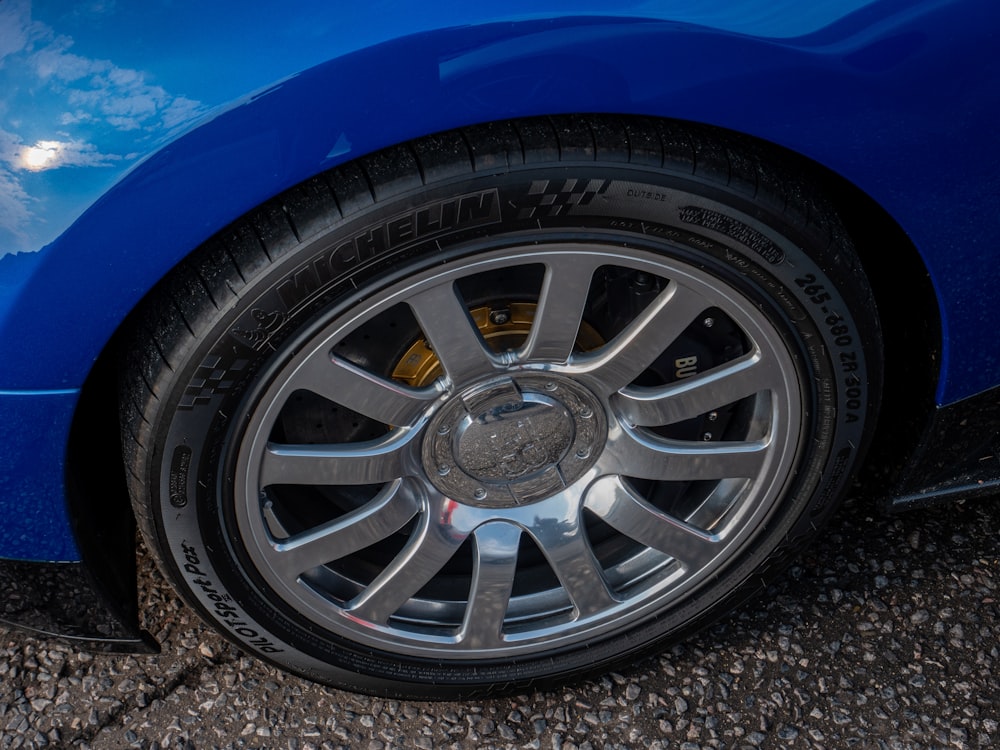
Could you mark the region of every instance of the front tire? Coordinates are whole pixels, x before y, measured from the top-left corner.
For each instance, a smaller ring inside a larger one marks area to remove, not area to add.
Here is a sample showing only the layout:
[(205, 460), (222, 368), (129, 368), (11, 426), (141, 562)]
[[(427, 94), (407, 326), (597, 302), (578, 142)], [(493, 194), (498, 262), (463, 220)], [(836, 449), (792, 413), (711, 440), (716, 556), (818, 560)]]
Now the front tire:
[(867, 283), (834, 212), (784, 173), (782, 157), (731, 136), (663, 122), (592, 117), (570, 121), (526, 120), (441, 135), (374, 155), (310, 181), (261, 207), (194, 254), (147, 304), (126, 378), (122, 425), (139, 523), (167, 573), (209, 621), (241, 646), (299, 674), (340, 687), (398, 696), (453, 697), (560, 681), (603, 670), (705, 626), (757, 591), (804, 544), (842, 496), (861, 457), (878, 401), (879, 334)]

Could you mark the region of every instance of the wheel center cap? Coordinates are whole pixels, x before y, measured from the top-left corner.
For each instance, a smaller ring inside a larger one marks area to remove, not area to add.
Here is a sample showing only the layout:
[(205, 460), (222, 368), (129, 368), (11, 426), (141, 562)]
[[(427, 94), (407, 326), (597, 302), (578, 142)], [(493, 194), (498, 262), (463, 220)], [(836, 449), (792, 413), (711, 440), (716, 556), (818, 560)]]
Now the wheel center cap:
[(512, 482), (559, 463), (565, 455), (576, 434), (572, 416), (564, 405), (552, 398), (528, 392), (523, 394), (520, 400), (508, 401), (501, 398), (502, 403), (489, 407), (476, 416), (470, 415), (459, 424), (455, 443), (457, 464), (470, 476), (487, 483)]
[(421, 454), (430, 481), (447, 496), (468, 504), (484, 507), (512, 507), (543, 499), (558, 492), (581, 476), (596, 460), (607, 434), (606, 418), (597, 398), (586, 389), (569, 379), (546, 374), (523, 373), (514, 376), (493, 379), (456, 394), (431, 420)]

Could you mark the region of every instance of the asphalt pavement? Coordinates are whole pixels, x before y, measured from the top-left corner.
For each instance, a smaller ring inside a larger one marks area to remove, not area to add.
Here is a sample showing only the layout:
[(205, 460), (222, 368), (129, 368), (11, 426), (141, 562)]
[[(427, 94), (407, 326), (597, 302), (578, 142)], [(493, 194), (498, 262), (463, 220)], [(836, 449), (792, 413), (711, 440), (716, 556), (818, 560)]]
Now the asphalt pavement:
[(952, 505), (884, 518), (859, 502), (845, 505), (819, 541), (766, 596), (710, 630), (628, 670), (558, 690), (469, 703), (433, 703), (378, 699), (320, 687), (249, 658), (211, 632), (177, 599), (145, 556), (140, 557), (141, 607), (146, 627), (164, 644), (159, 656), (96, 655), (0, 629), (0, 748), (278, 748), (296, 750), (423, 748), (541, 748), (559, 750), (779, 747), (804, 748), (976, 748), (1000, 741), (1000, 683), (993, 670), (1000, 665), (1000, 625), (997, 581), (1000, 574), (1000, 499), (994, 503)]

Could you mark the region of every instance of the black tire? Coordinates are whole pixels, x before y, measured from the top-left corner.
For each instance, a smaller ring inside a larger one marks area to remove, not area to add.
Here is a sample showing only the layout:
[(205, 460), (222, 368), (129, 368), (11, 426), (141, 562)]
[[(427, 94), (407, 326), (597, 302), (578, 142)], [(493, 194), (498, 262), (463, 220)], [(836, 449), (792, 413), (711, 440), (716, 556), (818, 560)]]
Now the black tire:
[(141, 311), (123, 382), (123, 434), (134, 502), (141, 528), (165, 572), (208, 621), (241, 647), (301, 675), (342, 688), (403, 697), (455, 697), (556, 683), (607, 669), (700, 629), (752, 595), (804, 545), (843, 495), (860, 460), (879, 400), (880, 333), (866, 279), (835, 213), (785, 166), (782, 155), (734, 136), (660, 121), (597, 116), (502, 123), (439, 135), (379, 153), (311, 180), (263, 205), (203, 247), (165, 281)]

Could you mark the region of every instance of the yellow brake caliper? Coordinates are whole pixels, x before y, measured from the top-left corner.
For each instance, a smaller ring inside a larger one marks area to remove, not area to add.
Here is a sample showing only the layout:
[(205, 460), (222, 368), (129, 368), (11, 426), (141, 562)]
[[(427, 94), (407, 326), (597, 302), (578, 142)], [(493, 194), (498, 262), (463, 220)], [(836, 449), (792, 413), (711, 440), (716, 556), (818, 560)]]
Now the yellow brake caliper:
[[(500, 352), (515, 349), (525, 341), (529, 334), (537, 308), (537, 303), (512, 303), (503, 307), (480, 307), (470, 310), (470, 314), (484, 340), (496, 352)], [(425, 387), (444, 373), (440, 361), (425, 339), (420, 338), (406, 351), (393, 371), (392, 378), (413, 387)], [(584, 320), (577, 335), (577, 348), (582, 351), (594, 350), (603, 343), (603, 338)]]

